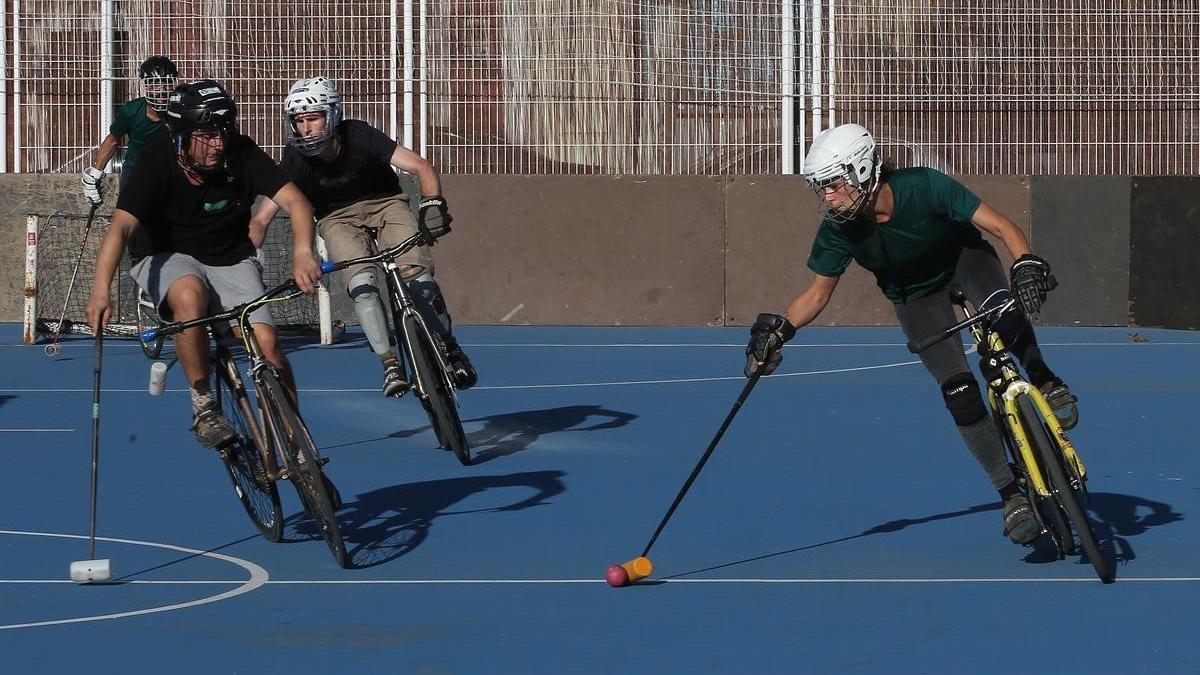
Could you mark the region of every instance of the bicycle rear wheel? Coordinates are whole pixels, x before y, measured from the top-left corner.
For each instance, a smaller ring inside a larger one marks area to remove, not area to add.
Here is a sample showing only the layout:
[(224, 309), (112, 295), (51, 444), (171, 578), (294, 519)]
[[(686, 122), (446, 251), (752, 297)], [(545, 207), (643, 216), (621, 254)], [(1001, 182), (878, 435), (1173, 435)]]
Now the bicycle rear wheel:
[[(223, 414), (237, 432), (237, 439), (219, 451), (236, 493), (248, 516), (268, 541), (278, 542), (282, 539), (283, 519), (281, 504), (276, 484), (268, 476), (262, 453), (271, 452), (270, 448), (259, 448), (256, 439), (265, 439), (258, 424), (246, 390), (240, 380), (234, 381), (226, 370), (221, 358), (216, 361), (217, 383), (214, 394)], [(231, 362), (226, 362), (232, 367), (237, 367)]]
[(1111, 563), (1103, 554), (1096, 539), (1091, 523), (1082, 505), (1083, 490), (1081, 479), (1065, 468), (1062, 451), (1045, 426), (1028, 396), (1021, 396), (1018, 400), (1018, 408), (1024, 420), (1029, 439), (1044, 468), (1054, 497), (1073, 525), (1084, 553), (1103, 583), (1114, 582), (1115, 571)]
[(437, 347), (417, 320), (411, 316), (404, 316), (405, 334), (415, 338), (415, 344), (410, 344), (414, 370), (424, 390), (417, 393), (427, 413), (440, 445), (443, 449), (451, 450), (462, 465), (471, 465), (471, 455), (453, 394), (436, 351)]
[(282, 387), (271, 371), (263, 370), (259, 382), (263, 389), (260, 394), (273, 441), (288, 467), (288, 473), (304, 507), (317, 523), (322, 535), (339, 566), (347, 567), (348, 561), (336, 514), (336, 508), (321, 467), (318, 451), (305, 424), (284, 392)]

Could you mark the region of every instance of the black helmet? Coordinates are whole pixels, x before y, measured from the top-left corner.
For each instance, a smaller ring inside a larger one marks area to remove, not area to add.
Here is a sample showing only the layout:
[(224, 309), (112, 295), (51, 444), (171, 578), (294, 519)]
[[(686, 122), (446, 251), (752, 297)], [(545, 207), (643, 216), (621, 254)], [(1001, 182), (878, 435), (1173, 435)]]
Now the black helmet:
[(236, 130), (236, 105), (231, 97), (219, 83), (210, 79), (206, 79), (181, 85), (175, 88), (169, 99), (166, 118), (173, 133), (178, 137), (199, 129), (211, 129), (226, 133), (230, 133)]
[[(177, 151), (185, 168), (198, 173), (212, 173), (223, 169), (232, 143), (237, 133), (236, 118), (237, 110), (233, 100), (220, 84), (213, 80), (206, 79), (177, 86), (171, 94), (166, 113), (166, 119), (175, 141)], [(214, 166), (200, 166), (193, 161), (188, 152), (193, 131), (217, 131), (227, 143), (221, 160)]]
[(178, 71), (174, 63), (165, 56), (151, 56), (143, 62), (139, 68), (139, 75), (141, 94), (153, 109), (159, 112), (165, 111), (168, 103), (168, 97), (177, 84)]
[(175, 64), (167, 57), (155, 55), (148, 58), (139, 66), (139, 79), (144, 79), (157, 77), (164, 78), (168, 77), (173, 78), (178, 78), (178, 70)]

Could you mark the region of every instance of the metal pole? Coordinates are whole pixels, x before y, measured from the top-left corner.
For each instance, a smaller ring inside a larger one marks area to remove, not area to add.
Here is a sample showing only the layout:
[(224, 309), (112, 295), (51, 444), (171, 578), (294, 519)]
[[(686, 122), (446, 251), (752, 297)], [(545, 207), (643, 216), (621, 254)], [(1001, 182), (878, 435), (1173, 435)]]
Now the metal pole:
[(8, 152), (7, 135), (8, 115), (7, 117), (8, 97), (7, 84), (8, 80), (7, 57), (7, 38), (8, 16), (6, 10), (0, 8), (0, 173), (7, 173), (7, 156)]
[(419, 97), (418, 101), (420, 121), (419, 127), (420, 137), (420, 153), (421, 157), (427, 157), (427, 151), (429, 130), (428, 117), (427, 84), (428, 80), (427, 73), (428, 18), (428, 0), (420, 0), (419, 49)]
[(807, 28), (807, 24), (809, 13), (808, 0), (796, 0), (800, 3), (801, 15), (798, 25), (801, 42), (799, 50), (800, 57), (797, 68), (803, 67), (803, 80), (798, 88), (801, 94), (800, 113), (797, 117), (797, 131), (799, 151), (796, 161), (802, 172), (803, 162), (807, 149), (807, 115), (805, 114), (806, 98), (811, 78), (808, 66), (809, 34)]
[(812, 20), (810, 29), (812, 36), (812, 93), (811, 104), (813, 131), (814, 136), (822, 130), (822, 107), (821, 103), (822, 47), (821, 25), (822, 13), (821, 0), (813, 0)]
[(403, 145), (411, 150), (414, 146), (414, 64), (413, 53), (414, 49), (413, 30), (413, 24), (414, 4), (413, 0), (405, 0), (405, 10), (403, 20), (403, 67), (404, 89), (403, 99), (404, 111), (404, 134)]
[(398, 77), (398, 53), (397, 49), (398, 37), (398, 25), (397, 6), (398, 0), (391, 0), (390, 5), (389, 43), (390, 47), (389, 76), (389, 105), (390, 121), (389, 136), (394, 139), (398, 137), (399, 128), (398, 117), (398, 99), (397, 95)]
[[(101, 72), (99, 129), (96, 138), (105, 138), (111, 125), (113, 110), (113, 0), (104, 0), (101, 4), (100, 66)], [(112, 171), (111, 159), (105, 170)]]
[(21, 173), (21, 107), (20, 38), (20, 0), (13, 0), (13, 131), (13, 173)]
[(834, 0), (828, 0), (828, 37), (827, 82), (828, 124), (829, 128), (836, 126), (835, 115), (835, 97), (834, 93), (836, 56), (835, 49), (835, 17)]
[(795, 129), (794, 112), (795, 98), (794, 94), (795, 66), (794, 0), (782, 0), (780, 68), (781, 80), (781, 112), (780, 116), (781, 136), (781, 173), (786, 175), (795, 173)]

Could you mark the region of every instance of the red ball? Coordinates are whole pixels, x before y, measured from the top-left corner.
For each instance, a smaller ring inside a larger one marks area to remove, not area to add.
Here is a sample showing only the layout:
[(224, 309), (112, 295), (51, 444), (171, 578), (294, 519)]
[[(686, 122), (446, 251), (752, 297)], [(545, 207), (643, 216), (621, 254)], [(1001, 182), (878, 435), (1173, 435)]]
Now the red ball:
[(629, 581), (627, 572), (624, 567), (618, 564), (613, 564), (608, 567), (606, 571), (606, 579), (608, 584), (613, 587), (621, 587), (627, 585)]

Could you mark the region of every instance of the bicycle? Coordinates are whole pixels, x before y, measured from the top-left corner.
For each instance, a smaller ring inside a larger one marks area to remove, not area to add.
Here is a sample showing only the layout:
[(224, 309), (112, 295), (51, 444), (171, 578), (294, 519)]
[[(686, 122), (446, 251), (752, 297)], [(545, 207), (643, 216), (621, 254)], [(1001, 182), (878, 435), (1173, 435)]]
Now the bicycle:
[[(306, 425), (282, 386), (275, 368), (264, 357), (249, 320), (250, 312), (260, 306), (293, 298), (301, 294), (294, 281), (290, 280), (254, 299), (219, 314), (188, 321), (168, 323), (141, 331), (138, 338), (146, 345), (196, 326), (209, 326), (217, 345), (210, 359), (214, 383), (214, 398), (237, 433), (233, 441), (217, 449), (241, 503), (252, 521), (267, 540), (277, 542), (282, 539), (283, 519), (277, 484), (279, 480), (291, 480), (306, 511), (317, 521), (323, 537), (339, 566), (346, 567), (348, 562), (336, 515), (340, 500), (322, 468), (329, 460), (321, 456)], [(257, 404), (257, 413), (233, 352), (239, 339), (249, 359), (249, 372)], [(235, 319), (238, 327), (237, 336), (228, 322)]]
[(980, 311), (971, 306), (960, 287), (950, 289), (951, 301), (961, 309), (965, 317), (962, 321), (917, 343), (908, 342), (909, 351), (916, 354), (968, 328), (981, 359), (981, 371), (988, 384), (988, 402), (994, 421), (1006, 447), (1021, 489), (1034, 507), (1033, 512), (1043, 535), (1049, 535), (1060, 560), (1077, 552), (1075, 536), (1100, 580), (1105, 584), (1115, 581), (1115, 569), (1102, 553), (1086, 510), (1088, 499), (1086, 467), (1043, 394), (1034, 386), (1023, 379), (1011, 354), (994, 327), (998, 319), (1007, 312), (1016, 310), (1017, 299), (1011, 297), (995, 306)]
[(322, 271), (326, 274), (360, 264), (383, 264), (393, 327), (393, 337), (401, 354), (401, 365), (408, 364), (414, 375), (412, 387), (428, 416), (440, 448), (452, 451), (462, 465), (471, 465), (471, 453), (458, 411), (457, 389), (442, 341), (428, 326), (424, 318), (415, 306), (413, 295), (401, 273), (396, 258), (417, 246), (427, 243), (426, 235), (419, 232), (396, 245), (382, 251), (378, 250), (377, 231), (369, 228), (369, 255), (338, 262), (327, 261), (322, 264)]

